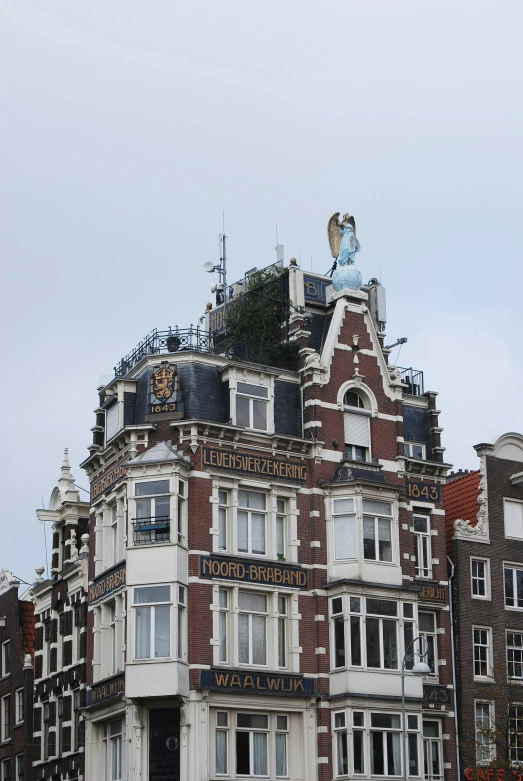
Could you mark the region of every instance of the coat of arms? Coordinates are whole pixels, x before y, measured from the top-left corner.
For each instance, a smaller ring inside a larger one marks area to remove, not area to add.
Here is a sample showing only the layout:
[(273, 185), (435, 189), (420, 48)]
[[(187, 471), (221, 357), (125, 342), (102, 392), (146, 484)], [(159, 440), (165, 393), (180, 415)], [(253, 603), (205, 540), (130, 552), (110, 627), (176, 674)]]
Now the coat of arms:
[(152, 391), (154, 396), (159, 400), (165, 401), (171, 398), (175, 390), (175, 370), (167, 365), (162, 365), (153, 373), (152, 382)]

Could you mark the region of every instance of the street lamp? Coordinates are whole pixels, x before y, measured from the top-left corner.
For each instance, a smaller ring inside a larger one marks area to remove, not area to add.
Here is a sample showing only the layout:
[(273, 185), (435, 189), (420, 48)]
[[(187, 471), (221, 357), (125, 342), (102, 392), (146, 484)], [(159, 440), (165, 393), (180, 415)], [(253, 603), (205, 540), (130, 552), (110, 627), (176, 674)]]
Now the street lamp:
[(431, 671), (429, 666), (426, 662), (422, 661), (428, 654), (428, 649), (423, 653), (414, 651), (415, 644), (419, 643), (418, 649), (426, 648), (426, 642), (424, 637), (419, 636), (410, 642), (405, 651), (402, 663), (401, 676), (402, 702), (402, 749), (403, 771), (403, 781), (407, 781), (407, 752), (406, 748), (407, 734), (405, 696), (405, 666), (407, 662), (413, 660), (417, 655), (420, 660), (413, 665), (411, 672), (421, 676), (429, 674)]

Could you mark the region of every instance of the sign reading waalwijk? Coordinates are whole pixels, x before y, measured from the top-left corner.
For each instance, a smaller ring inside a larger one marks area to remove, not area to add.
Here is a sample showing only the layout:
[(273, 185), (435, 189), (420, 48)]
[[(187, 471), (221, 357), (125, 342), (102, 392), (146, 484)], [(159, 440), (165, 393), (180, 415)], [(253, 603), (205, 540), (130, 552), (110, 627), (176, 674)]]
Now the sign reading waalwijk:
[(288, 675), (276, 673), (254, 673), (237, 670), (228, 670), (224, 668), (213, 668), (209, 670), (202, 670), (200, 683), (202, 688), (212, 690), (261, 694), (267, 694), (310, 697), (315, 695), (315, 684), (314, 679), (304, 677), (300, 675)]

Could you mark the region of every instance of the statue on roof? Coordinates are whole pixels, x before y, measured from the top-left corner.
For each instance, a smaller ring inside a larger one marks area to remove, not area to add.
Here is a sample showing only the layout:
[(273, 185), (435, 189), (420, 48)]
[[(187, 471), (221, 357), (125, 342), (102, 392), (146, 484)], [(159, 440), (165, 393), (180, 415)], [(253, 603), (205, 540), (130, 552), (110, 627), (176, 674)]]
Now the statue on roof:
[(356, 236), (356, 226), (354, 217), (346, 213), (341, 220), (339, 211), (331, 217), (328, 223), (328, 235), (331, 254), (336, 259), (334, 272), (332, 277), (334, 289), (338, 291), (344, 288), (358, 290), (361, 286), (361, 274), (354, 266), (355, 255), (360, 249), (360, 244)]

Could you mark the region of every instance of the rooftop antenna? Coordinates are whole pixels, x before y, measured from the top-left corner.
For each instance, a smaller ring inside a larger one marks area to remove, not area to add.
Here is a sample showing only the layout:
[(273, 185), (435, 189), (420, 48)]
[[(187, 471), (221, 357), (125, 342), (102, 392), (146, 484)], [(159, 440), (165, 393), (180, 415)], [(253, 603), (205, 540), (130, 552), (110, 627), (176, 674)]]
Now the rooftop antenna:
[(276, 254), (276, 261), (279, 266), (283, 269), (284, 259), (284, 246), (278, 243), (278, 227), (276, 222), (276, 248), (275, 246)]
[(226, 275), (226, 241), (227, 237), (225, 233), (225, 229), (224, 212), (222, 212), (222, 227), (223, 233), (219, 233), (219, 248), (220, 262), (216, 265), (209, 261), (204, 264), (203, 269), (208, 273), (218, 272), (219, 278), (219, 285), (213, 284), (211, 287), (211, 292), (221, 292), (221, 301), (217, 301), (217, 304), (224, 304), (224, 322), (226, 322), (227, 286)]

